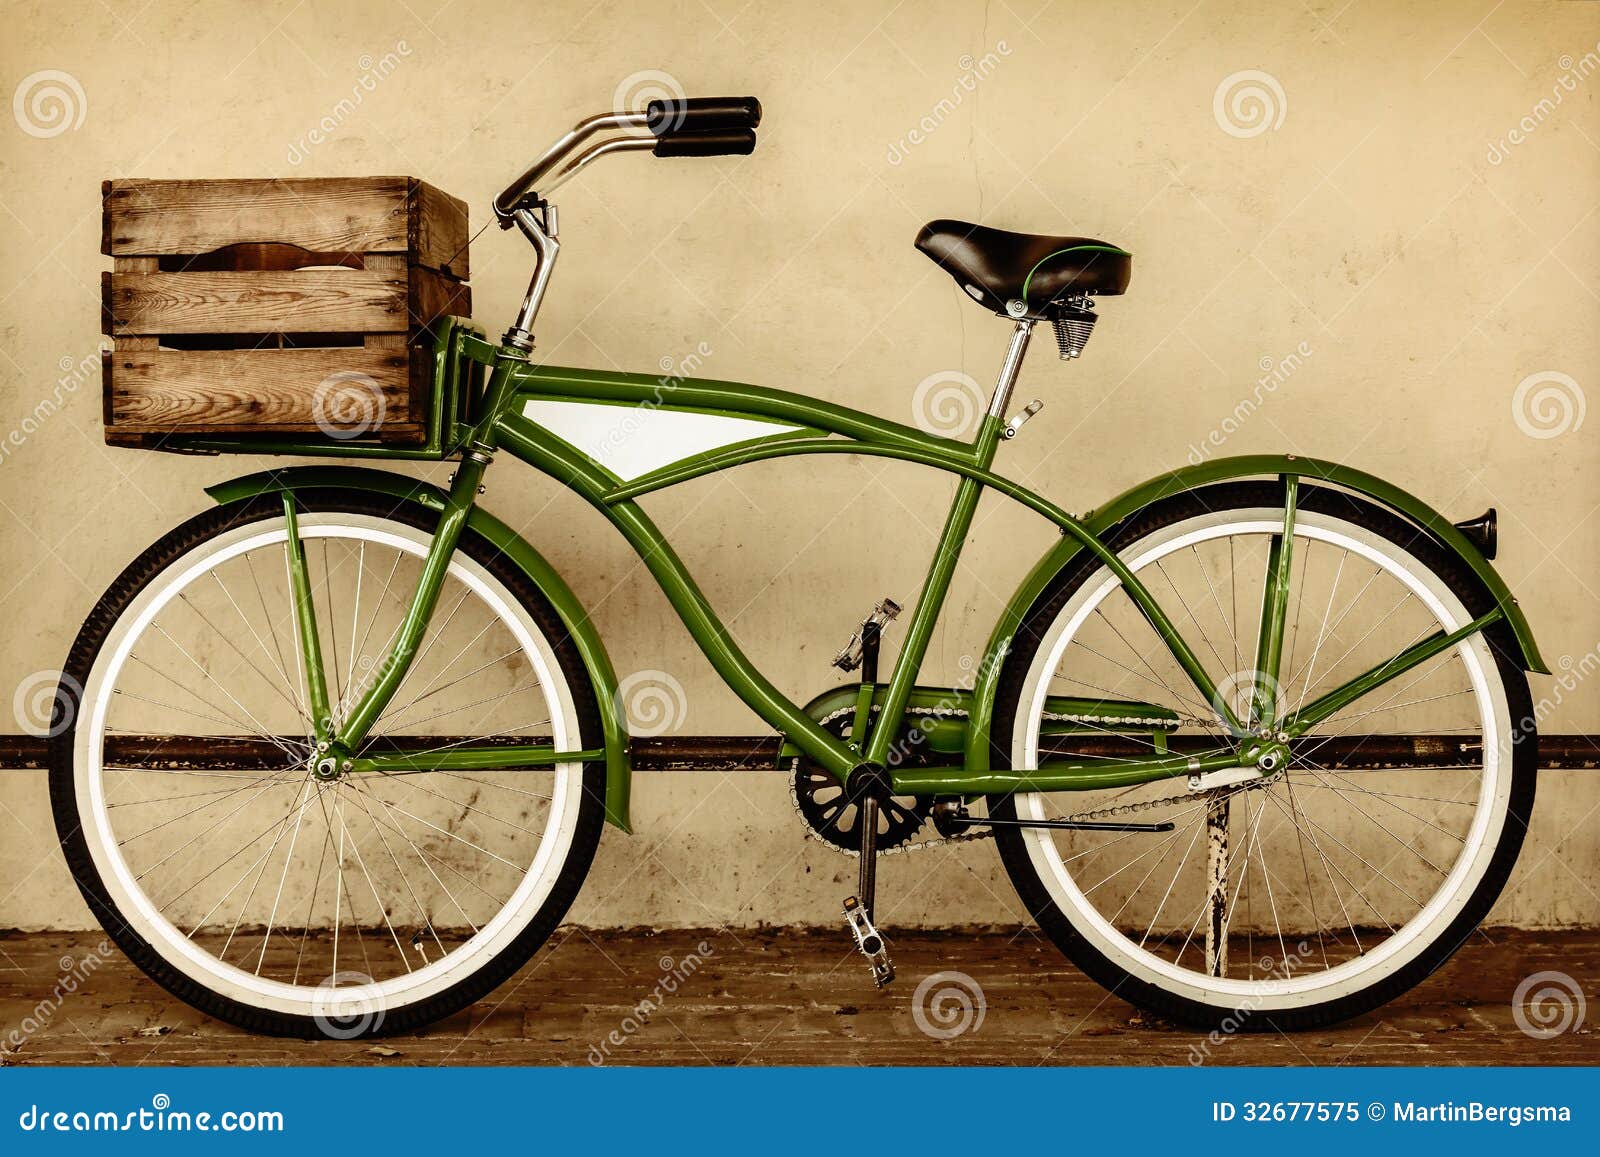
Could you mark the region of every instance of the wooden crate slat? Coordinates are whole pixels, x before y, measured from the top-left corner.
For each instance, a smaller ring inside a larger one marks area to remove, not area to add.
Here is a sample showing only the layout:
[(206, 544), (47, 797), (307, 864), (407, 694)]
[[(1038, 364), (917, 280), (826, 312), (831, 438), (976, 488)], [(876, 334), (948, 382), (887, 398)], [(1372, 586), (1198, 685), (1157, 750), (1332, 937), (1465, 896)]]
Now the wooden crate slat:
[(107, 332), (117, 336), (210, 333), (242, 334), (383, 332), (404, 331), (410, 327), (407, 278), (360, 270), (299, 270), (289, 271), (146, 273), (113, 273), (105, 283)]
[(103, 183), (103, 251), (113, 256), (173, 256), (202, 254), (232, 245), (255, 243), (290, 244), (318, 253), (403, 253), (421, 265), (446, 270), (463, 281), (469, 275), (467, 206), (462, 202), (412, 177), (203, 180), (117, 180)]
[(113, 256), (195, 254), (243, 242), (271, 242), (293, 244), (314, 252), (406, 251), (409, 231), (408, 198), (410, 183), (408, 178), (180, 180), (119, 180), (106, 183), (103, 198), (106, 252)]
[[(112, 371), (109, 408), (113, 426), (127, 433), (183, 432), (212, 433), (320, 432), (329, 427), (344, 429), (364, 421), (364, 414), (381, 421), (382, 429), (419, 423), (423, 415), (413, 412), (409, 350), (353, 347), (340, 349), (265, 349), (234, 351), (114, 350), (111, 355)], [(377, 437), (380, 428), (374, 427), (362, 436)]]

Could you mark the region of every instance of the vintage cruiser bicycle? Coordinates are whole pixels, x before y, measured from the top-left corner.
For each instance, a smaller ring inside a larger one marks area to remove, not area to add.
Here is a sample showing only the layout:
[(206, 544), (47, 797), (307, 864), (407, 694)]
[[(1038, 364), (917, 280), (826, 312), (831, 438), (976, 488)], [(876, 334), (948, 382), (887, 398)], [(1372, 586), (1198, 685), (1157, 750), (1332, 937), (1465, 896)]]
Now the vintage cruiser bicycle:
[[(893, 976), (874, 896), (879, 856), (991, 835), (1028, 913), (1074, 962), (1124, 999), (1191, 1024), (1304, 1029), (1370, 1010), (1427, 977), (1472, 933), (1504, 886), (1535, 797), (1535, 734), (1525, 671), (1545, 671), (1524, 617), (1493, 568), (1494, 514), (1457, 526), (1414, 496), (1361, 471), (1288, 454), (1225, 458), (1165, 473), (1080, 517), (1001, 474), (994, 459), (1040, 404), (1009, 414), (1017, 376), (1038, 325), (1051, 324), (1064, 359), (1084, 349), (1099, 299), (1125, 292), (1131, 256), (1088, 238), (1023, 235), (947, 220), (928, 224), (916, 244), (1011, 331), (990, 406), (967, 442), (774, 388), (538, 365), (531, 333), (559, 254), (554, 189), (600, 157), (647, 148), (659, 156), (750, 154), (761, 110), (754, 98), (669, 101), (580, 121), (495, 201), (496, 216), (531, 241), (538, 261), (519, 314), (498, 345), (458, 319), (434, 327), (437, 410), (426, 447), (198, 436), (172, 439), (166, 449), (458, 460), (448, 491), (369, 466), (294, 466), (210, 486), (216, 505), (153, 544), (109, 588), (73, 645), (59, 690), (65, 724), (52, 741), (51, 791), (60, 837), (81, 892), (116, 943), (153, 979), (197, 1008), (254, 1031), (307, 1035), (405, 1032), (461, 1009), (510, 977), (551, 934), (579, 891), (606, 822), (629, 830), (630, 744), (617, 678), (593, 622), (537, 548), (478, 505), (486, 470), (497, 457), (519, 458), (588, 501), (634, 549), (719, 675), (783, 739), (798, 808), (812, 834), (861, 861), (846, 919), (879, 984)], [(639, 500), (737, 465), (803, 454), (871, 455), (947, 471), (956, 488), (894, 662), (879, 679), (879, 639), (900, 607), (881, 602), (835, 662), (858, 676), (801, 706), (777, 688), (743, 654)], [(1023, 504), (1061, 532), (1010, 600), (966, 686), (922, 686), (917, 676), (981, 496), (988, 491)]]

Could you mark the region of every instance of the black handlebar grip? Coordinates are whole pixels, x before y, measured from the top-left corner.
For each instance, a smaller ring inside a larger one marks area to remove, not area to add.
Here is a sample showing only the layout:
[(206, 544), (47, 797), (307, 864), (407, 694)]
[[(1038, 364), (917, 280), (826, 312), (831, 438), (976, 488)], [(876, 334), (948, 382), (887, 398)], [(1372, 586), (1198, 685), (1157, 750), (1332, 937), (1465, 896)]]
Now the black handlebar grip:
[(660, 138), (652, 150), (656, 157), (692, 157), (730, 155), (748, 155), (753, 152), (756, 142), (756, 134), (751, 128), (732, 131), (692, 132), (680, 132)]
[(754, 96), (744, 97), (717, 97), (653, 100), (646, 106), (647, 126), (655, 136), (664, 137), (683, 132), (703, 133), (707, 132), (757, 128), (761, 119), (761, 104)]

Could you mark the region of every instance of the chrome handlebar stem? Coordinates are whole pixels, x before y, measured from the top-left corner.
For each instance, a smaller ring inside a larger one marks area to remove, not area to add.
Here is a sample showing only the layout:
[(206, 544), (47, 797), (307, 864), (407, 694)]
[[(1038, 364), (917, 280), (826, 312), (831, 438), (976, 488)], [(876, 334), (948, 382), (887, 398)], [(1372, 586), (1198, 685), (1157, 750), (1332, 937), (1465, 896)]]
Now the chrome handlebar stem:
[(528, 353), (533, 347), (533, 326), (549, 284), (560, 246), (557, 239), (558, 225), (555, 207), (546, 205), (541, 213), (530, 208), (517, 208), (510, 213), (511, 218), (535, 248), (536, 264), (529, 286), (515, 320), (504, 336), (503, 343)]

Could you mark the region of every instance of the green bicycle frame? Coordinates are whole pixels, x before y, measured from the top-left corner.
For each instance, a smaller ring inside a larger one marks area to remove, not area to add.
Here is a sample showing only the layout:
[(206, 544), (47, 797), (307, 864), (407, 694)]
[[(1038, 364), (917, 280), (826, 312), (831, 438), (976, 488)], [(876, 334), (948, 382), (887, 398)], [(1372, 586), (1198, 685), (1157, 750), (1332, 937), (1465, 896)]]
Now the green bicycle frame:
[[(882, 766), (900, 730), (981, 493), (991, 489), (1039, 513), (1060, 528), (1064, 541), (1025, 582), (996, 632), (973, 693), (963, 761), (945, 767), (891, 768), (894, 789), (909, 794), (971, 794), (1018, 790), (1080, 790), (1132, 784), (1238, 766), (1270, 744), (1297, 737), (1353, 700), (1502, 619), (1508, 620), (1531, 668), (1541, 668), (1524, 623), (1500, 581), (1458, 533), (1416, 500), (1366, 475), (1314, 460), (1282, 457), (1224, 460), (1170, 475), (1082, 519), (990, 469), (1006, 429), (992, 409), (970, 441), (954, 440), (804, 395), (738, 383), (535, 366), (521, 350), (455, 330), (451, 348), (486, 376), (454, 438), (461, 457), (415, 594), (395, 643), (374, 680), (323, 744), (329, 766), (352, 772), (545, 766), (598, 758), (608, 751), (560, 751), (538, 745), (456, 746), (433, 752), (357, 755), (370, 729), (404, 679), (425, 633), (452, 555), (474, 507), (483, 473), (497, 452), (510, 453), (578, 494), (610, 521), (642, 560), (718, 674), (756, 714), (843, 783), (862, 766)], [(645, 495), (738, 465), (792, 455), (846, 453), (913, 462), (958, 476), (959, 482), (890, 677), (877, 694), (871, 726), (850, 742), (839, 739), (770, 682), (741, 651), (675, 551), (637, 501)], [(1115, 575), (1193, 685), (1241, 742), (1210, 754), (1116, 759), (1041, 760), (1037, 768), (990, 769), (987, 744), (994, 686), (1014, 626), (1062, 561), (1086, 550)], [(1458, 630), (1430, 637), (1285, 718), (1278, 719), (1273, 687), (1281, 654), (1298, 488), (1302, 476), (1377, 494), (1464, 555), (1497, 598), (1497, 608)], [(1243, 473), (1276, 475), (1284, 489), (1284, 525), (1273, 537), (1257, 653), (1258, 682), (1247, 719), (1238, 719), (1178, 629), (1143, 583), (1102, 540), (1109, 527), (1153, 497)], [(683, 458), (626, 480), (523, 412), (528, 403), (549, 401), (655, 408), (748, 418), (773, 424), (773, 433)], [(309, 598), (297, 603), (302, 641), (317, 638)], [(293, 452), (338, 455), (345, 447), (300, 446)], [(215, 439), (198, 448), (224, 449)]]

